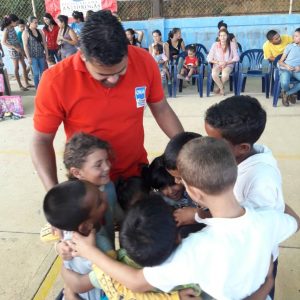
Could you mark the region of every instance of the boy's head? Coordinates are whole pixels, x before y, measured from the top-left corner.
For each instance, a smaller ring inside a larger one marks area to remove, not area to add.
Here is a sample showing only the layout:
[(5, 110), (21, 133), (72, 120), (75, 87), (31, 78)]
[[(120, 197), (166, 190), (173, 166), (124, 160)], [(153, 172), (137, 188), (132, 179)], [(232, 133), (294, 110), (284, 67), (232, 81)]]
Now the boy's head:
[(84, 133), (75, 133), (72, 137), (66, 144), (64, 154), (64, 163), (67, 170), (69, 179), (79, 179), (88, 181), (98, 186), (106, 185), (110, 181), (109, 174), (111, 164), (110, 160), (111, 156), (111, 149), (108, 143), (94, 136)]
[(20, 19), (18, 23), (19, 30), (22, 32), (25, 30), (26, 23), (25, 22), (23, 19)]
[(299, 44), (300, 44), (300, 28), (297, 28), (294, 33), (293, 37), (294, 43)]
[(274, 30), (271, 30), (267, 32), (266, 36), (269, 42), (275, 45), (277, 45), (281, 43), (281, 37), (279, 33), (278, 32)]
[(203, 198), (199, 196), (199, 190), (202, 194), (211, 195), (219, 195), (226, 191), (234, 186), (237, 176), (237, 167), (235, 159), (228, 145), (225, 141), (209, 137), (203, 137), (194, 139), (185, 144), (179, 154), (177, 161), (178, 170), (188, 193), (192, 199), (202, 205), (206, 206), (206, 203), (202, 202)]
[(232, 149), (237, 160), (247, 157), (252, 150), (254, 144), (260, 137), (264, 130), (266, 123), (266, 113), (257, 99), (249, 96), (233, 96), (222, 101), (212, 106), (206, 111), (205, 120), (205, 129), (209, 137), (222, 138), (229, 142)]
[(184, 188), (182, 184), (176, 184), (174, 178), (166, 169), (164, 164), (164, 160), (163, 156), (159, 156), (154, 159), (149, 166), (146, 179), (148, 185), (152, 190), (156, 190), (160, 192), (165, 196), (171, 199), (176, 201), (182, 199), (183, 195)]
[(218, 28), (219, 30), (224, 29), (226, 29), (227, 30), (228, 25), (226, 23), (225, 24), (223, 20), (222, 20), (218, 22)]
[(125, 211), (126, 211), (134, 204), (140, 200), (140, 198), (148, 194), (149, 190), (141, 177), (131, 177), (127, 179), (119, 179), (116, 183), (116, 190), (118, 201), (123, 209)]
[(91, 230), (100, 226), (103, 216), (107, 208), (107, 203), (103, 193), (94, 185), (88, 182), (79, 180), (75, 180), (73, 181), (68, 181), (58, 184), (48, 191), (44, 199), (43, 208), (46, 219), (51, 225), (61, 230), (72, 231), (77, 231), (87, 236)]
[(175, 183), (180, 183), (181, 180), (177, 170), (176, 162), (178, 155), (184, 144), (185, 144), (189, 141), (195, 138), (201, 137), (201, 135), (197, 133), (191, 132), (183, 132), (176, 135), (169, 141), (164, 152), (164, 163), (165, 167), (170, 174), (174, 177), (175, 181)]
[(170, 208), (164, 201), (160, 195), (155, 194), (151, 194), (135, 204), (128, 212), (123, 222), (120, 234), (120, 241), (121, 245), (127, 252), (130, 258), (143, 267), (159, 265), (165, 261), (176, 247), (177, 235), (177, 231), (176, 224), (173, 218), (172, 210)]
[(190, 57), (194, 57), (196, 52), (196, 47), (194, 45), (190, 45), (192, 46), (189, 46), (187, 50), (189, 58)]

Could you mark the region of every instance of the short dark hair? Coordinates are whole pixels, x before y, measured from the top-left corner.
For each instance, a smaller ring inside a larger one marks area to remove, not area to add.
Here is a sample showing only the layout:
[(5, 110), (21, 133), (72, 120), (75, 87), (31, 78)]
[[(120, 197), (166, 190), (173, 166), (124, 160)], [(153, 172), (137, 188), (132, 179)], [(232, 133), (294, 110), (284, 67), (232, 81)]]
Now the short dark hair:
[(119, 179), (115, 184), (118, 201), (123, 210), (126, 211), (134, 204), (139, 201), (141, 197), (147, 195), (149, 191), (149, 189), (146, 184), (143, 178), (137, 176), (133, 176), (126, 179), (120, 178)]
[(150, 189), (155, 190), (159, 190), (168, 186), (176, 185), (175, 184), (175, 182), (174, 177), (169, 174), (165, 167), (163, 154), (162, 156), (157, 157), (152, 161), (147, 170), (147, 172), (145, 172), (146, 177), (145, 181)]
[(153, 44), (153, 49), (156, 50), (160, 51), (159, 52), (159, 54), (162, 54), (163, 52), (163, 46), (160, 44), (155, 44), (154, 46)]
[(110, 146), (107, 142), (102, 140), (95, 136), (80, 132), (82, 133), (75, 133), (66, 144), (63, 157), (63, 161), (65, 166), (68, 171), (67, 175), (69, 179), (75, 179), (69, 171), (71, 167), (81, 168), (83, 164), (86, 160), (87, 156), (97, 149), (102, 149), (107, 151), (109, 156), (111, 156), (111, 150)]
[(219, 194), (231, 187), (233, 187), (237, 177), (237, 164), (229, 145), (224, 140), (207, 137), (202, 137), (200, 138), (194, 139), (185, 144), (179, 154), (177, 161), (178, 170), (182, 178), (186, 183), (187, 185), (192, 186), (201, 190), (208, 194), (215, 195)]
[(26, 23), (24, 19), (19, 19), (19, 20), (18, 24), (21, 25), (26, 25)]
[(189, 45), (186, 50), (189, 50), (193, 52), (196, 52), (196, 46), (192, 44), (193, 45)]
[(111, 66), (120, 63), (127, 54), (128, 52), (128, 42), (122, 25), (114, 15), (108, 10), (100, 10), (102, 11), (95, 12), (87, 19), (81, 31), (80, 42), (80, 48), (87, 60), (91, 60), (92, 59), (99, 63), (107, 66)]
[(300, 27), (296, 29), (295, 32), (300, 32)]
[(274, 36), (278, 34), (278, 32), (274, 30), (271, 30), (267, 32), (266, 37), (270, 42), (272, 40)]
[(227, 30), (228, 26), (223, 20), (222, 20), (218, 22), (218, 26), (217, 24), (219, 31), (221, 27), (225, 27)]
[(81, 21), (79, 22), (84, 22), (84, 16), (82, 12), (78, 11), (73, 11), (72, 16), (74, 19), (78, 19)]
[(73, 231), (77, 231), (80, 224), (88, 219), (90, 213), (91, 207), (86, 207), (84, 199), (86, 195), (88, 186), (93, 184), (84, 181), (78, 180), (73, 181), (68, 181), (58, 184), (49, 190), (46, 195), (44, 199), (43, 208), (45, 216), (48, 222), (53, 226), (57, 228), (62, 230)]
[(248, 143), (252, 145), (259, 139), (265, 128), (266, 122), (266, 113), (257, 99), (249, 96), (232, 96), (212, 106), (206, 111), (205, 122), (214, 128), (218, 129), (222, 137), (234, 145), (244, 143)]
[(129, 257), (143, 267), (160, 265), (162, 263), (167, 259), (176, 247), (177, 231), (176, 224), (173, 218), (172, 210), (165, 202), (161, 196), (157, 194), (151, 194), (135, 204), (128, 212), (123, 222), (120, 234), (120, 245), (126, 250)]
[(201, 135), (197, 133), (191, 132), (183, 132), (174, 136), (168, 143), (164, 152), (164, 162), (166, 169), (171, 170), (175, 170), (177, 169), (176, 164), (176, 162), (178, 155), (184, 144), (191, 140), (195, 138), (201, 137)]

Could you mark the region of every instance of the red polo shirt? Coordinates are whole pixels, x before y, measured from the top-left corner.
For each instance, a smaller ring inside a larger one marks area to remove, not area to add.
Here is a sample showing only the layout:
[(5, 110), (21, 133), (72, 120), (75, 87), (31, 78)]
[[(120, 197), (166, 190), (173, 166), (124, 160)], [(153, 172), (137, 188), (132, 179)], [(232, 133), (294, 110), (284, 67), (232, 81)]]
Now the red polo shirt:
[(128, 67), (125, 75), (121, 77), (117, 85), (111, 89), (105, 87), (91, 77), (78, 53), (66, 59), (44, 72), (40, 82), (35, 101), (34, 126), (37, 131), (45, 133), (55, 133), (62, 121), (63, 122), (66, 135), (68, 140), (75, 132), (83, 132), (95, 135), (111, 144), (115, 157), (112, 166), (111, 176), (113, 180), (120, 176), (127, 177), (140, 175), (140, 165), (147, 162), (147, 154), (144, 148), (144, 139), (143, 116), (146, 102), (152, 103), (161, 101), (164, 97), (159, 70), (155, 61), (148, 52), (137, 47), (128, 46)]

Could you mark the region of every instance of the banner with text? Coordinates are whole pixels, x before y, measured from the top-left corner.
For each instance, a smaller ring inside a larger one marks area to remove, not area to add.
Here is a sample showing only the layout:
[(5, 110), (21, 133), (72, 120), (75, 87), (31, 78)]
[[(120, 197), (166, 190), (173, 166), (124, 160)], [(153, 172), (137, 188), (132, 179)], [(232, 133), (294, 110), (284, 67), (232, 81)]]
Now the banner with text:
[(45, 0), (46, 12), (50, 13), (55, 19), (59, 14), (65, 15), (71, 17), (73, 11), (80, 11), (85, 15), (88, 10), (97, 11), (103, 9), (108, 9), (113, 12), (117, 12), (117, 0)]

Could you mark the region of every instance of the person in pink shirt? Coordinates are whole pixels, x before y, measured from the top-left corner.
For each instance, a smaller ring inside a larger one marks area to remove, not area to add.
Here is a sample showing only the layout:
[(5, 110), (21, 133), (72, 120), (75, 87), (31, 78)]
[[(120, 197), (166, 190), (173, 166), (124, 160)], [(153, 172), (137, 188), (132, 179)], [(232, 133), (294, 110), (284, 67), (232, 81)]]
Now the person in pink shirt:
[[(208, 62), (213, 64), (212, 73), (212, 77), (214, 81), (218, 87), (216, 92), (222, 94), (220, 95), (225, 95), (225, 91), (224, 84), (228, 81), (230, 73), (231, 73), (234, 67), (234, 63), (239, 61), (239, 56), (237, 50), (236, 43), (230, 41), (230, 37), (226, 29), (221, 29), (219, 32), (219, 41), (215, 42), (212, 46), (209, 52), (208, 57)], [(221, 73), (221, 78), (219, 76)]]

